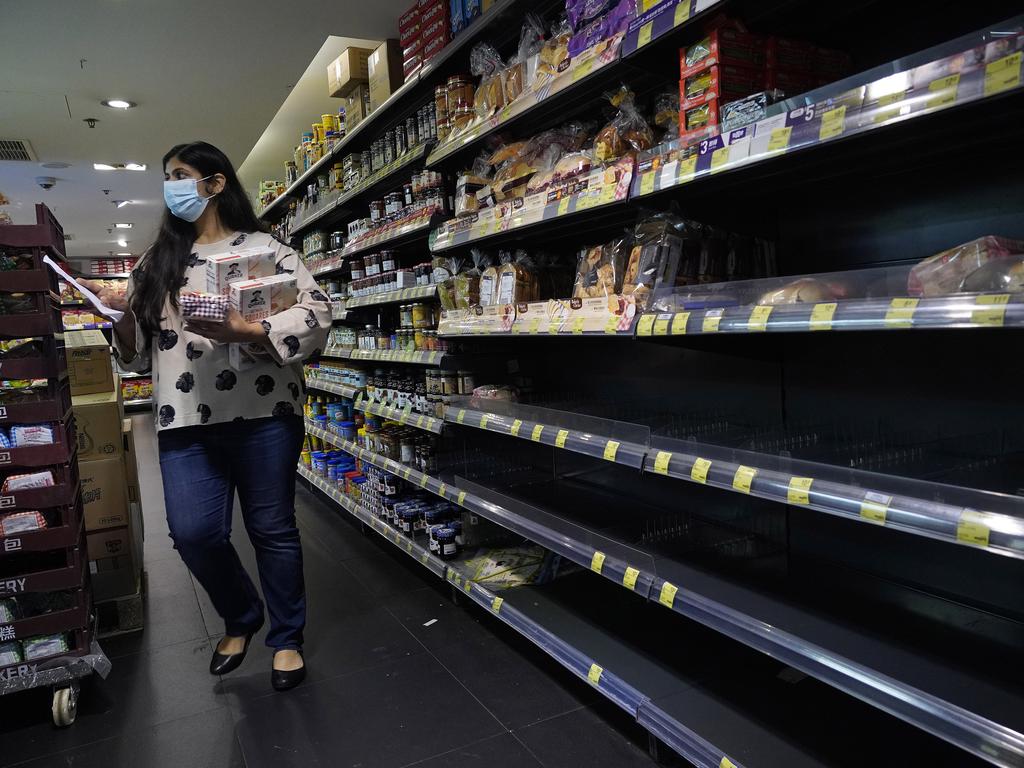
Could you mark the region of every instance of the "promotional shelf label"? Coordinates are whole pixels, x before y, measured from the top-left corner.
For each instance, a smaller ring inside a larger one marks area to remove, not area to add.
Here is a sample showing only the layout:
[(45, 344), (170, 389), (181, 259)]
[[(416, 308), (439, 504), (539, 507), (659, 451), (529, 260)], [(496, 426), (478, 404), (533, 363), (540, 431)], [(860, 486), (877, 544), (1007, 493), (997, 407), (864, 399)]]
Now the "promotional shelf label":
[(750, 493), (752, 482), (758, 472), (756, 468), (740, 465), (736, 471), (732, 484), (735, 489), (744, 493)]
[(866, 519), (881, 524), (885, 524), (888, 508), (892, 500), (891, 496), (886, 495), (871, 491), (867, 491), (860, 505), (860, 516)]
[(659, 603), (671, 609), (674, 605), (675, 598), (678, 588), (673, 584), (667, 581), (663, 583), (660, 592), (659, 599)]
[(703, 458), (697, 457), (691, 470), (691, 479), (702, 484), (706, 484), (708, 472), (712, 464), (712, 462)]
[(602, 551), (595, 551), (593, 555), (590, 567), (592, 571), (599, 574), (601, 573), (606, 556)]

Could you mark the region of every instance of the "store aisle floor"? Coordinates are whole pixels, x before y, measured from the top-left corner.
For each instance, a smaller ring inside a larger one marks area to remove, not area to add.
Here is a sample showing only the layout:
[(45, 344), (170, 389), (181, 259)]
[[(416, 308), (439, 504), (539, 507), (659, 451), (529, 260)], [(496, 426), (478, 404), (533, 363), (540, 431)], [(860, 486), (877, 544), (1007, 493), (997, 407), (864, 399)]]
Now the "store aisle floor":
[[(203, 590), (194, 583), (167, 538), (152, 422), (148, 414), (135, 417), (146, 528), (145, 568), (149, 577), (145, 631), (101, 642), (114, 667), (107, 681), (91, 681), (83, 687), (77, 722), (69, 729), (55, 730), (49, 718), (50, 694), (45, 689), (0, 698), (1, 766), (45, 767), (248, 768), (303, 766), (528, 768), (574, 766), (629, 768), (656, 765), (645, 752), (646, 737), (628, 718), (515, 633), (474, 606), (453, 604), (436, 579), (374, 537), (367, 536), (304, 489), (298, 492), (297, 505), (304, 546), (309, 609), (306, 656), (310, 671), (307, 682), (289, 693), (277, 694), (269, 687), (270, 654), (260, 634), (242, 667), (230, 676), (211, 678), (207, 671), (209, 656), (223, 628)], [(236, 509), (234, 542), (255, 578), (255, 561)]]

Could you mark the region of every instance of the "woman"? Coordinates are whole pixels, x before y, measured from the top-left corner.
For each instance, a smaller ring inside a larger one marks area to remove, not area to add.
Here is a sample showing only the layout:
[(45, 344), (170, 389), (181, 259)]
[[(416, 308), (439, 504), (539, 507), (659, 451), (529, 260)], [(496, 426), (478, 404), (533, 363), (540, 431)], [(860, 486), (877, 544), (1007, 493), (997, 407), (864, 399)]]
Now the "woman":
[[(301, 361), (323, 349), (331, 322), (330, 303), (294, 252), (263, 231), (229, 161), (220, 150), (202, 141), (174, 146), (163, 159), (166, 210), (158, 236), (130, 276), (126, 298), (103, 290), (100, 298), (126, 315), (115, 326), (115, 352), (128, 370), (153, 370), (159, 451), (169, 532), (185, 564), (206, 590), (227, 628), (213, 655), (209, 670), (216, 675), (228, 673), (242, 663), (252, 637), (264, 624), (264, 604), (230, 541), (233, 500), (237, 489), (245, 526), (254, 547), (271, 626), (265, 642), (274, 650), (271, 681), (277, 691), (292, 688), (306, 676), (301, 653), (306, 612), (300, 541), (294, 513), (295, 472), (303, 439)], [(223, 323), (181, 321), (179, 291), (206, 292), (206, 262), (209, 257), (248, 248), (273, 249), (278, 273), (294, 274), (298, 284), (297, 304), (261, 322), (248, 322), (234, 309)], [(250, 366), (238, 371), (229, 363), (229, 345), (240, 344), (250, 353)]]

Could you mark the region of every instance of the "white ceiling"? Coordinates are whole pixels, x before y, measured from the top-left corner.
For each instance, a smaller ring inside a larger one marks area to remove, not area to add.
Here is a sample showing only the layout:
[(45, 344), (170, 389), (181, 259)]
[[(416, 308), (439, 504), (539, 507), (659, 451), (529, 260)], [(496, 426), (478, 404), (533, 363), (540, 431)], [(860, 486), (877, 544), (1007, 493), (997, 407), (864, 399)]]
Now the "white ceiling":
[[(71, 168), (51, 170), (34, 163), (0, 162), (0, 190), (12, 203), (4, 208), (16, 223), (34, 223), (33, 204), (45, 201), (74, 239), (66, 245), (71, 257), (97, 256), (124, 250), (139, 253), (151, 240), (163, 210), (161, 157), (173, 144), (200, 138), (220, 146), (239, 167), (257, 142), (259, 147), (244, 169), (249, 186), (263, 176), (278, 178), (297, 135), (325, 109), (327, 57), (320, 71), (323, 99), (316, 96), (310, 79), (302, 79), (296, 95), (296, 114), (280, 114), (272, 129), (263, 133), (305, 71), (317, 75), (310, 58), (328, 56), (348, 45), (337, 33), (366, 41), (394, 35), (397, 17), (410, 0), (380, 0), (369, 5), (348, 0), (307, 8), (293, 3), (248, 0), (11, 0), (4, 2), (0, 32), (0, 138), (29, 140), (41, 162), (71, 162)], [(147, 172), (94, 172), (93, 162), (137, 162), (149, 165)], [(118, 232), (106, 232), (114, 222), (133, 222), (126, 249), (117, 245)], [(135, 101), (140, 106), (129, 111), (111, 110), (98, 103), (111, 97)], [(51, 191), (39, 188), (36, 176), (55, 176), (59, 181)], [(136, 202), (115, 212), (112, 199), (129, 199)], [(92, 130), (82, 121), (89, 116), (101, 120)]]

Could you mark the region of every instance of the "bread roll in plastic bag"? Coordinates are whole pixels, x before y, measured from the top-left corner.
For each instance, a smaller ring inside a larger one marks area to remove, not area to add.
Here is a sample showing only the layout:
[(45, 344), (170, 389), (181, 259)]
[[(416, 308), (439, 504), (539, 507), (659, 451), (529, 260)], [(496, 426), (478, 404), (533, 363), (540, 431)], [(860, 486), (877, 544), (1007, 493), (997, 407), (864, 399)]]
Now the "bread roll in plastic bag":
[(991, 261), (1006, 258), (1012, 255), (1024, 253), (1024, 242), (995, 236), (984, 236), (947, 250), (923, 260), (912, 268), (908, 277), (907, 291), (912, 295), (933, 296), (941, 296), (959, 291), (966, 277)]

